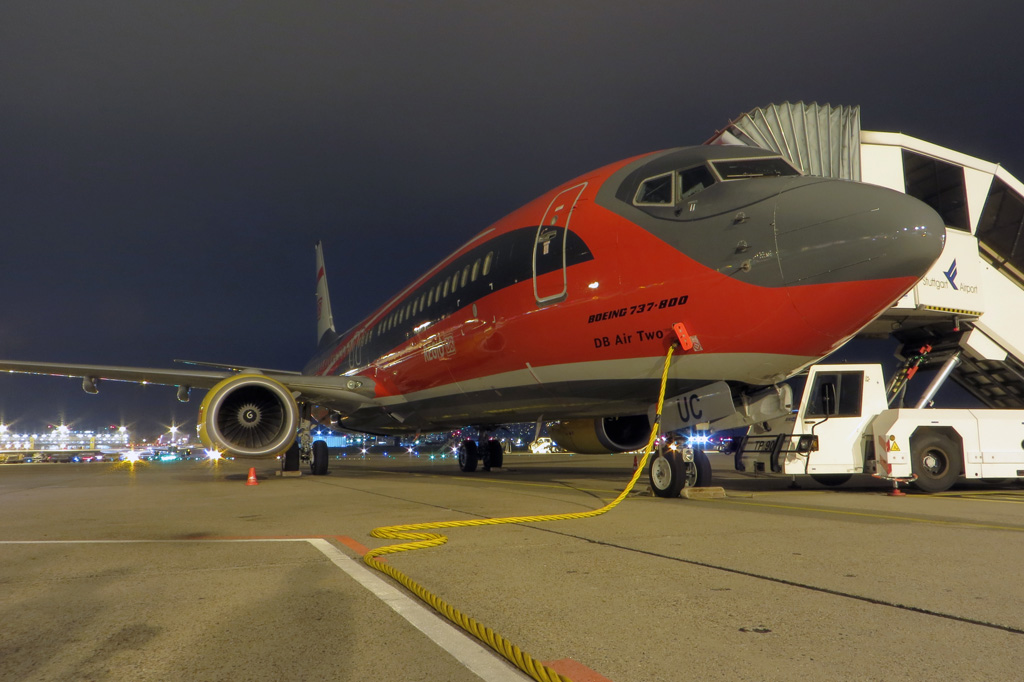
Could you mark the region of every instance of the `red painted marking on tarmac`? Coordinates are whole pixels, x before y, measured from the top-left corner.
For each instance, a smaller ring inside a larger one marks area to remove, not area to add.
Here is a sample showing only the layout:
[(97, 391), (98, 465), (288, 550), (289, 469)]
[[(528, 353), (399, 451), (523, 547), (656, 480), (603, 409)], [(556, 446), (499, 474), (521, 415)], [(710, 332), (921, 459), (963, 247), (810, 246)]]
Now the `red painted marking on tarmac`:
[(356, 552), (361, 556), (364, 556), (370, 549), (357, 541), (347, 536), (336, 535), (332, 538), (343, 544)]
[[(370, 548), (346, 536), (218, 536), (215, 538), (195, 538), (196, 542), (201, 542), (205, 540), (314, 540), (333, 540), (340, 543), (360, 556), (365, 556), (370, 550)], [(385, 559), (376, 559), (382, 561)]]
[(544, 665), (554, 670), (561, 675), (571, 678), (575, 682), (613, 682), (602, 675), (582, 664), (572, 659), (567, 658), (554, 661), (543, 661)]

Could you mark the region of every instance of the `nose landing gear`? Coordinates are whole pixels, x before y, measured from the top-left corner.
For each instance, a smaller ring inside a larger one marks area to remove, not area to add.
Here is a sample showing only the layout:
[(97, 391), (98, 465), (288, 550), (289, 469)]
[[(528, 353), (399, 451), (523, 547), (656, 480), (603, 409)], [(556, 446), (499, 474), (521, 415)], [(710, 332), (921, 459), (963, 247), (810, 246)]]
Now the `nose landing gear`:
[(654, 494), (660, 497), (674, 498), (678, 496), (684, 487), (703, 487), (709, 484), (712, 476), (710, 462), (702, 450), (688, 448), (660, 450), (651, 461), (649, 469), (650, 484)]

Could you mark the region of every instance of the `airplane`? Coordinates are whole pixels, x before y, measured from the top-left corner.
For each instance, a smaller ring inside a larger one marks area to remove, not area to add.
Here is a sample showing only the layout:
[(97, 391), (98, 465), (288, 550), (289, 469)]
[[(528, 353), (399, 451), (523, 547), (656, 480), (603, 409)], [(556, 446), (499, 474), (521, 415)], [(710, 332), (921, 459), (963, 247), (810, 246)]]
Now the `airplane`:
[[(869, 184), (804, 175), (777, 153), (749, 147), (711, 145), (663, 150), (612, 163), (563, 184), (496, 221), (343, 334), (334, 326), (321, 243), (316, 245), (317, 351), (301, 372), (193, 363), (188, 368), (160, 369), (0, 360), (0, 371), (81, 377), (85, 391), (95, 394), (102, 379), (177, 386), (179, 400), (187, 401), (192, 388), (209, 389), (199, 409), (199, 434), (207, 446), (237, 458), (281, 457), (284, 470), (298, 470), (305, 460), (315, 476), (327, 473), (327, 443), (309, 438), (316, 421), (371, 434), (412, 434), (477, 425), (481, 437), (458, 445), (459, 468), (466, 472), (503, 465), (501, 443), (488, 436), (503, 423), (545, 422), (559, 446), (578, 453), (628, 452), (643, 446), (652, 428), (664, 357), (671, 343), (682, 348), (671, 363), (661, 428), (666, 432), (697, 425), (727, 428), (761, 422), (791, 411), (792, 393), (784, 380), (837, 349), (908, 291), (938, 258), (945, 241), (944, 221), (927, 205), (902, 193)], [(686, 484), (706, 485), (711, 476), (707, 458), (699, 451), (686, 455), (665, 452), (652, 462), (650, 477), (656, 495), (672, 497)]]

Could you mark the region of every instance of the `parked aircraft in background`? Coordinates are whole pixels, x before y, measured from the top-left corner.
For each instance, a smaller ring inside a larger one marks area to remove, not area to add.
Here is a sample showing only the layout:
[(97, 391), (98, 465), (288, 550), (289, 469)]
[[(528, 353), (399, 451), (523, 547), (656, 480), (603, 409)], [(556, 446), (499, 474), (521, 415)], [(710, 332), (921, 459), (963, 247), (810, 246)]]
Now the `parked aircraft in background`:
[[(94, 392), (102, 379), (177, 385), (179, 399), (187, 400), (191, 388), (209, 389), (199, 411), (200, 434), (209, 445), (235, 457), (284, 457), (285, 468), (298, 469), (300, 456), (310, 460), (314, 475), (327, 472), (327, 444), (308, 439), (313, 420), (328, 420), (347, 429), (377, 434), (426, 432), (473, 425), (481, 428), (480, 440), (462, 442), (458, 460), (463, 471), (502, 465), (501, 445), (485, 435), (503, 422), (546, 421), (558, 445), (574, 452), (626, 452), (647, 441), (667, 346), (678, 342), (682, 350), (672, 359), (663, 426), (668, 431), (702, 423), (721, 429), (764, 421), (789, 411), (793, 400), (784, 380), (833, 351), (910, 289), (939, 256), (946, 236), (942, 219), (924, 203), (898, 192), (857, 182), (804, 176), (779, 155), (750, 147), (703, 146), (656, 152), (611, 164), (562, 185), (495, 222), (342, 335), (334, 330), (321, 248), (317, 244), (318, 349), (302, 372), (216, 366), (164, 369), (1, 361), (0, 370), (81, 377), (85, 391)], [(651, 473), (658, 494), (676, 495), (687, 473), (702, 482), (711, 474), (700, 452), (693, 463), (670, 451)], [(293, 445), (302, 433), (303, 453)]]

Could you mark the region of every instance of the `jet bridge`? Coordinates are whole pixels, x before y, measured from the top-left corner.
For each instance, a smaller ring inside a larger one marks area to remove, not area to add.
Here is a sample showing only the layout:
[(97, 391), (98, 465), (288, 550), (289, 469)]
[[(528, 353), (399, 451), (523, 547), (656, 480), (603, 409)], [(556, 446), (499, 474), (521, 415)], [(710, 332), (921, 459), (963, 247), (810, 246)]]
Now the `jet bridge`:
[(939, 212), (947, 227), (947, 243), (937, 263), (906, 296), (861, 333), (867, 337), (894, 337), (902, 343), (899, 353), (915, 369), (942, 369), (917, 405), (924, 407), (947, 376), (990, 408), (1024, 409), (1024, 185), (999, 164), (988, 162), (903, 134), (861, 130), (859, 107), (835, 107), (815, 104), (787, 103), (757, 109), (741, 116), (709, 140), (706, 144), (745, 144), (779, 151), (807, 174), (850, 179), (884, 186), (917, 197)]

